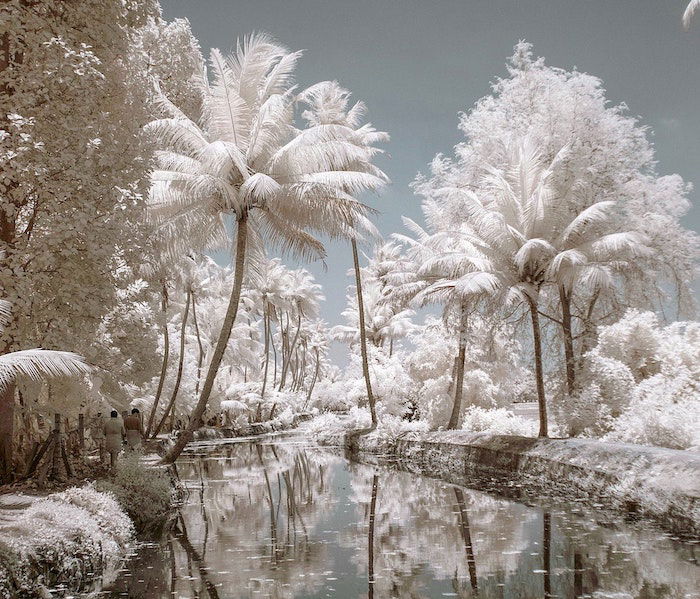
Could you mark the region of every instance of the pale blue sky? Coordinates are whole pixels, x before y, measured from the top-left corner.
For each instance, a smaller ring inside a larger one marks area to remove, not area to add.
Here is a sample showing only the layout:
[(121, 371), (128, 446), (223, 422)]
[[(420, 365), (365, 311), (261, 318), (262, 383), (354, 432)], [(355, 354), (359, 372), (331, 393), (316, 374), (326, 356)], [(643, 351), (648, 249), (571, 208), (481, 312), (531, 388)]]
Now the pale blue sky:
[[(161, 0), (165, 18), (188, 17), (206, 56), (211, 47), (230, 50), (238, 37), (257, 29), (267, 31), (292, 50), (306, 50), (296, 78), (302, 87), (324, 79), (336, 79), (369, 105), (369, 118), (377, 128), (388, 131), (393, 136), (381, 165), (394, 184), (371, 202), (381, 213), (376, 222), (384, 236), (402, 229), (401, 214), (421, 221), (420, 203), (408, 187), (418, 171), (422, 171), (437, 152), (449, 153), (459, 138), (456, 116), (489, 92), (494, 77), (505, 75), (505, 61), (520, 38), (533, 43), (536, 54), (546, 57), (548, 64), (569, 69), (574, 67), (602, 78), (610, 101), (626, 103), (653, 131), (660, 174), (677, 173), (700, 186), (700, 18), (691, 32), (683, 32), (679, 23), (687, 0), (264, 0), (245, 1), (219, 0)], [(308, 266), (322, 284), (327, 298), (322, 314), (332, 324), (338, 323), (344, 306), (351, 256), (346, 245), (333, 244), (328, 247), (327, 272), (318, 264)], [(700, 231), (700, 209), (694, 207), (685, 225)]]

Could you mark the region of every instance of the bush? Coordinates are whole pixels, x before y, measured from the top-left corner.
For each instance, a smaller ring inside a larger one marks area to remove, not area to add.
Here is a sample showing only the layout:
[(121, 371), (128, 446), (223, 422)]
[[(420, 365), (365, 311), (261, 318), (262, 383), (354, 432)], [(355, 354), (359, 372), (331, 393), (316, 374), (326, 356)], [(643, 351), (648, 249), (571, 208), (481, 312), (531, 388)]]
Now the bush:
[(570, 434), (596, 436), (611, 440), (681, 449), (700, 446), (700, 323), (692, 322), (661, 326), (654, 313), (629, 310), (621, 320), (612, 325), (599, 328), (599, 340), (597, 346), (586, 355), (586, 362), (581, 375), (582, 390), (574, 398), (564, 398), (558, 411), (558, 420), (567, 426)]
[(89, 584), (110, 565), (115, 565), (122, 555), (134, 531), (130, 520), (112, 496), (98, 492), (92, 485), (81, 488), (74, 488), (34, 502), (13, 521), (0, 529), (0, 597), (28, 597), (41, 596), (41, 586), (64, 585), (68, 588), (78, 590)]
[(109, 480), (99, 482), (97, 486), (99, 490), (111, 493), (125, 510), (136, 526), (137, 531), (141, 532), (157, 527), (167, 515), (174, 499), (170, 477), (166, 471), (152, 468), (146, 468), (140, 460), (138, 452), (127, 452), (118, 462), (114, 476)]
[(524, 419), (516, 415), (512, 412), (504, 408), (486, 409), (476, 406), (470, 406), (465, 412), (461, 429), (472, 432), (490, 432), (495, 434), (529, 436), (535, 436), (535, 431), (536, 423)]

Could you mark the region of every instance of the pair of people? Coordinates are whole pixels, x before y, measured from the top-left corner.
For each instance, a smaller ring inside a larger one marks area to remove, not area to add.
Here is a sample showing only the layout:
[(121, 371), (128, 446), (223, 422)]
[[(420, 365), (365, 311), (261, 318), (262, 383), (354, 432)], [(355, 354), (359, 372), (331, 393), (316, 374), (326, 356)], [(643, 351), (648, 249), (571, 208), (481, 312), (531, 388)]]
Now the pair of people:
[(105, 449), (110, 455), (110, 467), (114, 468), (118, 454), (121, 450), (123, 440), (126, 439), (128, 446), (132, 449), (136, 449), (141, 446), (143, 437), (143, 429), (138, 409), (134, 408), (131, 412), (131, 415), (126, 417), (122, 423), (118, 418), (119, 414), (116, 410), (112, 410), (109, 419), (105, 420), (103, 430), (105, 441)]

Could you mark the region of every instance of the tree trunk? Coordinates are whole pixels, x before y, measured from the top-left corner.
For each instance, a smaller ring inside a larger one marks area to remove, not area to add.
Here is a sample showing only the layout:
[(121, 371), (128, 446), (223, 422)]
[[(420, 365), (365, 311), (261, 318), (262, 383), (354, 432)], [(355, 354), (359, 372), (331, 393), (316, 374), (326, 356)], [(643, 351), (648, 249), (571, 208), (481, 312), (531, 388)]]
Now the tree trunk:
[[(301, 329), (301, 310), (298, 310), (297, 329), (289, 347), (287, 353), (287, 360), (283, 362), (283, 367), (281, 375), (281, 379), (278, 391), (282, 390), (284, 386), (295, 348)], [(289, 315), (288, 317), (288, 323), (289, 321)]]
[(464, 368), (466, 349), (467, 325), (467, 314), (466, 307), (462, 304), (460, 314), (458, 353), (456, 364), (456, 372), (454, 392), (454, 400), (451, 414), (447, 429), (452, 430), (458, 429), (461, 412), (463, 389)]
[(162, 289), (161, 307), (163, 318), (164, 352), (160, 377), (153, 405), (150, 413), (147, 427), (145, 437), (149, 437), (153, 426), (163, 387), (167, 371), (167, 366), (169, 358), (169, 337), (167, 315), (167, 289), (164, 281)]
[(534, 350), (535, 356), (535, 370), (539, 409), (539, 437), (548, 437), (547, 409), (545, 393), (542, 357), (541, 338), (538, 308), (536, 301), (528, 297), (532, 322)]
[(365, 317), (362, 291), (361, 276), (357, 246), (356, 240), (352, 237), (351, 242), (356, 285), (358, 308), (362, 366), (370, 410), (372, 423), (369, 432), (373, 431), (377, 425), (377, 420), (375, 404), (375, 399), (372, 392), (369, 369), (367, 350), (367, 344), (365, 322)]
[(269, 349), (270, 343), (270, 318), (267, 303), (265, 303), (263, 319), (265, 342), (265, 346), (264, 350), (265, 354), (263, 379), (261, 393), (261, 399), (264, 399), (267, 382), (270, 353)]
[(203, 345), (201, 339), (196, 310), (196, 296), (190, 289), (192, 300), (192, 306), (193, 318), (198, 346), (199, 353), (198, 354), (197, 377), (195, 393), (198, 395), (201, 376), (201, 372), (204, 355)]
[(320, 358), (318, 348), (315, 348), (316, 364), (314, 374), (308, 391), (306, 400), (302, 409), (304, 410), (311, 399), (313, 390), (315, 386), (319, 374), (320, 366)]
[(188, 320), (191, 297), (189, 289), (186, 296), (186, 304), (182, 320), (180, 339), (180, 343), (177, 374), (170, 400), (160, 421), (152, 434), (152, 438), (156, 437), (162, 428), (169, 414), (174, 411), (174, 407), (179, 390), (182, 378), (184, 359), (185, 354), (186, 328)]
[(216, 346), (214, 350), (200, 398), (190, 416), (190, 420), (187, 427), (180, 436), (173, 447), (164, 458), (164, 463), (173, 463), (193, 436), (194, 431), (202, 426), (202, 417), (204, 413), (215, 382), (216, 377), (226, 349), (237, 314), (242, 287), (245, 263), (245, 255), (248, 230), (246, 212), (238, 219), (234, 281), (229, 303)]
[(575, 365), (573, 343), (572, 321), (570, 308), (571, 296), (566, 291), (563, 285), (559, 285), (559, 294), (562, 313), (562, 328), (564, 340), (566, 370), (567, 390), (569, 395), (573, 395), (575, 388)]
[(0, 482), (11, 482), (13, 475), (13, 455), (14, 423), (15, 383), (11, 383), (0, 390)]

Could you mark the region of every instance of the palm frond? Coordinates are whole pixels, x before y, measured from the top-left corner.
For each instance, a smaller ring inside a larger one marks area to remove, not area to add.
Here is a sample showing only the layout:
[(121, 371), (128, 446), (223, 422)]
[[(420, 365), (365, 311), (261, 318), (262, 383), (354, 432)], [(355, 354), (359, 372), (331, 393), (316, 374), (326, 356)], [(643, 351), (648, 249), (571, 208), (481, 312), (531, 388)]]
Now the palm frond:
[(4, 388), (19, 376), (26, 376), (34, 380), (41, 380), (45, 378), (75, 376), (91, 372), (91, 366), (86, 363), (83, 357), (71, 352), (48, 350), (38, 348), (13, 352), (0, 356), (0, 388)]

